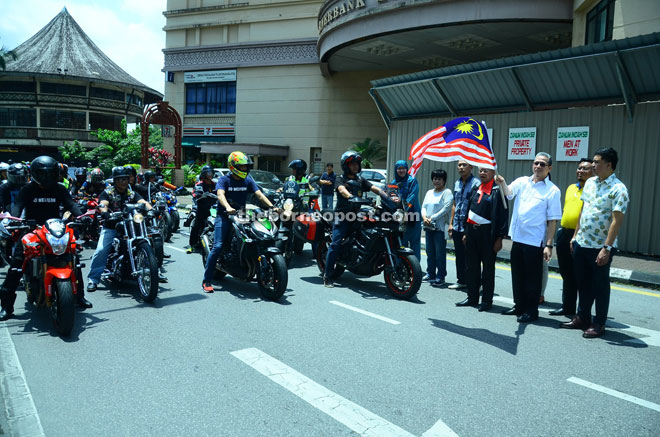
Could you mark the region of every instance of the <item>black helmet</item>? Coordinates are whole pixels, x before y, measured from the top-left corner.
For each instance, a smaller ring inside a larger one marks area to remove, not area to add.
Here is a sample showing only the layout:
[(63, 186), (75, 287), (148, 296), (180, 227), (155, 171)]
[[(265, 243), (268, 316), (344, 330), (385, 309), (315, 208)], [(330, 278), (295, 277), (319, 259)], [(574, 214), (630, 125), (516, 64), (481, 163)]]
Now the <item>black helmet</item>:
[(68, 165), (63, 163), (60, 163), (60, 175), (66, 178), (68, 175)]
[(288, 166), (290, 168), (295, 170), (295, 172), (296, 176), (300, 176), (304, 175), (307, 169), (307, 164), (304, 160), (300, 159), (296, 159), (296, 160), (291, 161)]
[(105, 176), (103, 172), (100, 168), (96, 168), (91, 172), (90, 177), (90, 182), (93, 184), (99, 184), (105, 181)]
[(32, 179), (39, 185), (47, 188), (54, 187), (58, 182), (60, 170), (58, 163), (55, 159), (49, 156), (40, 156), (33, 160), (30, 166), (30, 172)]
[(74, 172), (74, 176), (79, 177), (77, 176), (82, 176), (86, 178), (87, 174), (87, 169), (84, 167), (78, 167)]
[(201, 169), (200, 174), (200, 179), (203, 179), (207, 176), (204, 176), (208, 174), (208, 177), (213, 177), (214, 173), (214, 172), (211, 166), (207, 165), (206, 165)]
[(125, 178), (129, 178), (131, 173), (128, 167), (121, 166), (117, 166), (112, 169), (112, 178), (115, 179), (125, 177)]
[(137, 172), (135, 168), (129, 165), (128, 165), (123, 166), (127, 169), (128, 169), (129, 175), (136, 177), (137, 176)]
[(16, 187), (20, 187), (26, 184), (28, 179), (28, 174), (27, 167), (20, 163), (16, 163), (9, 166), (7, 179), (9, 184)]
[(156, 176), (156, 175), (153, 171), (149, 170), (145, 172), (144, 173), (144, 180), (145, 184), (151, 182), (151, 178), (155, 178)]
[(342, 171), (346, 174), (351, 172), (349, 166), (353, 162), (357, 162), (359, 165), (358, 174), (361, 170), (361, 165), (362, 157), (357, 151), (350, 150), (343, 153), (340, 160), (341, 164)]

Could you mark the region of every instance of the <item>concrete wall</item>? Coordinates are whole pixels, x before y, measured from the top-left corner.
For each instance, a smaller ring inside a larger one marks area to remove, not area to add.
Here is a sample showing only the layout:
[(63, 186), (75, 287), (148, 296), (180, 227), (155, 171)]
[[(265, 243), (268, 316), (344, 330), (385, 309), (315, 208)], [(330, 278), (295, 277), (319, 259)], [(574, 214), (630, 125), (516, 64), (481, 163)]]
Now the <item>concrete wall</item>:
[[(660, 1), (656, 0), (616, 0), (614, 15), (613, 32), (613, 39), (620, 39), (657, 32), (660, 32)], [(586, 19), (588, 12), (602, 0), (574, 0), (573, 46), (579, 46), (584, 45), (586, 33)]]
[[(624, 106), (590, 107), (538, 112), (527, 112), (500, 114), (472, 115), (478, 120), (484, 120), (489, 128), (493, 128), (492, 146), (498, 163), (498, 171), (509, 181), (523, 175), (532, 175), (532, 161), (507, 161), (507, 142), (508, 128), (537, 126), (537, 139), (536, 152), (545, 151), (555, 156), (557, 127), (590, 126), (589, 155), (593, 158), (593, 152), (602, 147), (614, 147), (620, 156), (616, 174), (628, 188), (631, 200), (619, 237), (619, 248), (626, 251), (659, 256), (660, 252), (660, 229), (657, 225), (657, 219), (660, 215), (660, 187), (653, 181), (660, 158), (660, 103), (637, 104), (633, 121), (629, 123)], [(411, 146), (415, 140), (425, 133), (447, 122), (448, 117), (399, 121), (393, 123), (390, 134), (390, 145), (388, 162), (407, 157)], [(417, 175), (423, 193), (431, 187), (430, 174), (434, 168), (443, 168), (448, 172), (450, 184), (457, 179), (456, 164), (425, 160)], [(553, 182), (562, 190), (562, 197), (568, 185), (575, 182), (577, 162), (555, 162), (551, 173)]]

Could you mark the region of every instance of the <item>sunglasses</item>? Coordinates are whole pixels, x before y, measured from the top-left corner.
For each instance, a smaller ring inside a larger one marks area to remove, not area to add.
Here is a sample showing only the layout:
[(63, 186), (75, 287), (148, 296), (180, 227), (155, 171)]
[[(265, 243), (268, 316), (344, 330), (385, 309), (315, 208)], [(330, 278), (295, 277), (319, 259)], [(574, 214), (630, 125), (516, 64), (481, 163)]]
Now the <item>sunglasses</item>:
[(548, 164), (546, 162), (540, 161), (534, 161), (533, 164), (535, 166), (546, 167)]

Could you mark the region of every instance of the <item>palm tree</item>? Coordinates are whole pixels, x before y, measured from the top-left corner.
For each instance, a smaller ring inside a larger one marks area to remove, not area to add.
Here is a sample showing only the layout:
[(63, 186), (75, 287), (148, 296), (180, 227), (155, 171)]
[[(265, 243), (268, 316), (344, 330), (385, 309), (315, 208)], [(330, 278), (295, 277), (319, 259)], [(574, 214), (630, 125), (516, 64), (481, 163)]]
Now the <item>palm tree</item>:
[(3, 46), (1, 47), (0, 48), (0, 68), (3, 72), (6, 68), (6, 64), (7, 60), (16, 60), (17, 58), (15, 51), (11, 50), (6, 50), (4, 46)]
[(363, 141), (354, 143), (351, 147), (351, 149), (359, 153), (362, 157), (362, 167), (367, 168), (373, 168), (373, 161), (384, 159), (387, 155), (387, 150), (386, 146), (382, 145), (379, 140), (372, 140), (371, 138), (367, 138)]

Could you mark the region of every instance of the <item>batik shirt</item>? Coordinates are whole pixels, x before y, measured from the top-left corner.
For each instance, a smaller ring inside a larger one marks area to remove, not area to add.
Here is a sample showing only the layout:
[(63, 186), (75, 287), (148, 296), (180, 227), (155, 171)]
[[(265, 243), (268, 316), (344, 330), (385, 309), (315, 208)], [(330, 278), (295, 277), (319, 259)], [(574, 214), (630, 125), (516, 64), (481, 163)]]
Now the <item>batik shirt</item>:
[[(576, 239), (577, 243), (582, 247), (589, 248), (600, 248), (604, 246), (613, 217), (613, 211), (618, 211), (625, 214), (629, 201), (628, 188), (613, 174), (601, 182), (597, 176), (588, 179), (585, 184), (581, 198), (583, 205), (580, 221), (580, 225)], [(617, 246), (616, 239), (613, 246)]]

